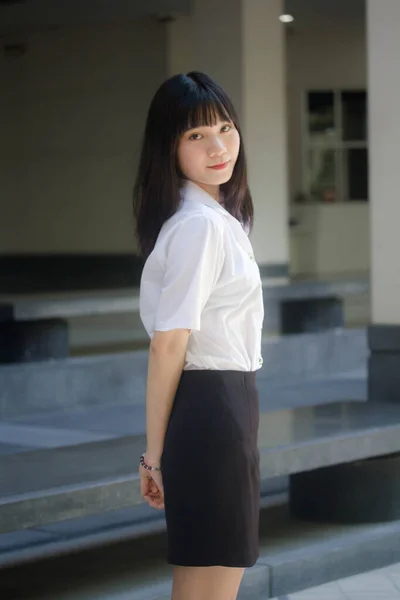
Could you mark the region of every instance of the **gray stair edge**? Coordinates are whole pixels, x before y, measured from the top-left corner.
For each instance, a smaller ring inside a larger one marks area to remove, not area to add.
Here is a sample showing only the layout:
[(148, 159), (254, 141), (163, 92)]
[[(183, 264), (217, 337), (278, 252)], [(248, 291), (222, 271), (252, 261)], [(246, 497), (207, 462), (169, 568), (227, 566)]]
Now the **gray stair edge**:
[(270, 570), (270, 597), (283, 596), (312, 588), (334, 581), (385, 567), (400, 561), (400, 521), (390, 521), (383, 524), (375, 523), (366, 525), (367, 531), (362, 525), (349, 533), (341, 536), (337, 539), (317, 543), (306, 549), (300, 549), (279, 553), (275, 556), (271, 555), (259, 558), (258, 564), (267, 566)]
[(57, 521), (63, 521), (127, 507), (132, 507), (143, 503), (140, 490), (140, 479), (138, 475), (115, 478), (60, 487), (53, 489), (47, 489), (37, 492), (2, 498), (0, 502), (0, 533), (5, 533), (53, 523), (57, 513)]
[[(53, 534), (53, 539), (46, 539), (34, 545), (24, 548), (11, 549), (10, 551), (0, 551), (0, 568), (15, 566), (29, 562), (90, 549), (124, 541), (141, 538), (147, 536), (165, 532), (166, 528), (165, 517), (156, 517), (129, 525), (125, 524), (114, 527), (108, 525), (106, 529), (69, 536), (63, 534)], [(288, 500), (288, 492), (277, 492), (260, 497), (260, 509), (264, 509), (284, 505)], [(33, 529), (41, 532), (39, 525)], [(73, 519), (77, 522), (85, 517)]]

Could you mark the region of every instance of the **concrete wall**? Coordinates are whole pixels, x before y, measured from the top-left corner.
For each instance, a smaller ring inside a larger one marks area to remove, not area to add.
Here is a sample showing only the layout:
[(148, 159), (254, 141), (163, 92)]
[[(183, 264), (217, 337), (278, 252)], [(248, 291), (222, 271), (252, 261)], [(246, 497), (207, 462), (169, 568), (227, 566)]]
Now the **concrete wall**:
[[(26, 54), (17, 59), (0, 54), (0, 129), (3, 135), (0, 150), (0, 173), (2, 193), (0, 197), (0, 253), (35, 252), (132, 252), (131, 192), (139, 144), (149, 101), (156, 87), (170, 71), (169, 66), (174, 64), (173, 72), (191, 69), (189, 17), (173, 25), (165, 25), (144, 19), (122, 25), (100, 25), (50, 29), (22, 35), (0, 37), (0, 43), (23, 41), (27, 44)], [(366, 86), (365, 30), (362, 24), (349, 27), (333, 25), (327, 29), (296, 29), (287, 36), (289, 162), (289, 202), (302, 187), (301, 158), (301, 112), (303, 91), (310, 88)], [(303, 225), (291, 233), (292, 273), (327, 273), (368, 268), (368, 204), (338, 205), (295, 210)], [(169, 46), (166, 41), (172, 27), (181, 27), (181, 33), (172, 37), (180, 42)], [(359, 242), (355, 249), (354, 230)]]
[(121, 25), (103, 25), (46, 30), (0, 38), (0, 43), (25, 42), (27, 52), (19, 58), (0, 54), (0, 129), (1, 133), (0, 158), (1, 193), (0, 198), (0, 253), (49, 252), (130, 252), (134, 247), (131, 216), (131, 192), (139, 145), (149, 101), (156, 88), (165, 76), (165, 26), (150, 20), (142, 20)]

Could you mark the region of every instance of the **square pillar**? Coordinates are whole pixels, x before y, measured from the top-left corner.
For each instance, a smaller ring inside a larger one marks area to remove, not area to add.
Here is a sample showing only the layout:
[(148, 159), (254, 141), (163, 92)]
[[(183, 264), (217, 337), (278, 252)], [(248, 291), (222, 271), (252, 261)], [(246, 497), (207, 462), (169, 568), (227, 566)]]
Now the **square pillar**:
[(383, 402), (391, 401), (400, 402), (400, 203), (399, 197), (400, 181), (399, 156), (400, 124), (399, 114), (400, 98), (400, 71), (396, 66), (400, 51), (399, 25), (400, 21), (400, 2), (396, 0), (367, 0), (368, 91), (369, 97), (369, 152), (371, 232), (371, 289), (372, 321), (369, 331), (369, 400)]

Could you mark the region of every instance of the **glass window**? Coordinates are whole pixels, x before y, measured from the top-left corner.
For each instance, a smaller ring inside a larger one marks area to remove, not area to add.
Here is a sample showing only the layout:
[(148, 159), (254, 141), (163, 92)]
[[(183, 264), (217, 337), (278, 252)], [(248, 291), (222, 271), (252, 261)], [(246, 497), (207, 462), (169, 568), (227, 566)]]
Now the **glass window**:
[(313, 200), (320, 202), (330, 202), (335, 201), (337, 192), (336, 187), (336, 151), (331, 149), (321, 148), (316, 148), (309, 151), (309, 189)]
[(345, 200), (352, 201), (364, 201), (368, 199), (368, 156), (366, 148), (351, 148), (343, 151), (343, 155), (344, 163), (343, 167), (345, 191)]
[(316, 141), (332, 138), (335, 134), (334, 101), (334, 92), (316, 92), (318, 91), (309, 93), (308, 98), (308, 125), (309, 135)]
[(307, 93), (306, 112), (305, 144), (304, 179), (306, 196), (311, 202), (368, 201), (368, 160), (367, 137), (367, 93), (363, 90), (312, 90)]
[(341, 93), (342, 121), (343, 141), (365, 141), (367, 137), (367, 119), (366, 96), (366, 91), (344, 91)]

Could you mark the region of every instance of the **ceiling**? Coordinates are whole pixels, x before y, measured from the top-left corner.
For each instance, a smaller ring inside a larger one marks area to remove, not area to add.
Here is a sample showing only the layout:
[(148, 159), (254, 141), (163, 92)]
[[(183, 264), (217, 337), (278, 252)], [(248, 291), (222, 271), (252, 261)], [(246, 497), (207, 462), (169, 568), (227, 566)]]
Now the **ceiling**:
[(365, 17), (365, 8), (366, 0), (285, 0), (285, 9), (287, 13), (292, 14), (302, 27), (310, 23), (328, 23), (333, 21), (352, 22), (363, 21)]
[[(67, 25), (98, 22), (96, 23), (138, 18), (148, 15), (169, 15), (190, 14), (191, 10), (192, 0), (0, 0), (0, 32), (4, 33), (34, 27), (57, 25)], [(285, 0), (285, 12), (292, 14), (295, 18), (295, 24), (299, 27), (324, 25), (335, 22), (352, 23), (365, 20), (365, 0)]]

